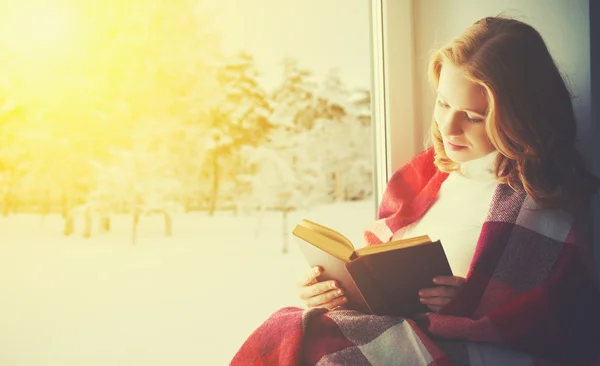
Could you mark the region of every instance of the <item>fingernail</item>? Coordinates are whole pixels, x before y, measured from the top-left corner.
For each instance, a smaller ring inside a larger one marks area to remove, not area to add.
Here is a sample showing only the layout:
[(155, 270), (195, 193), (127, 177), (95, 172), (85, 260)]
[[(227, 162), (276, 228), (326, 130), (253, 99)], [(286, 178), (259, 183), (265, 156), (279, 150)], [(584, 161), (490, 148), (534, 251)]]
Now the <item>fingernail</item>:
[(332, 282), (331, 285), (331, 287), (335, 289), (336, 287), (337, 289), (337, 284), (334, 282)]
[(424, 298), (420, 298), (420, 302), (423, 302), (421, 303), (425, 302), (425, 299)]
[(419, 293), (419, 296), (423, 296), (424, 294), (424, 292), (423, 291), (419, 291), (418, 295)]
[(347, 298), (343, 297), (342, 299), (341, 297), (341, 301), (345, 303), (348, 301)]
[(440, 280), (436, 277), (437, 278), (433, 278), (433, 282), (435, 283), (438, 283), (439, 281)]
[(339, 295), (343, 294), (342, 293), (342, 290), (338, 290), (337, 293)]
[(318, 268), (314, 268), (315, 275), (316, 273), (318, 275), (320, 273), (320, 269)]

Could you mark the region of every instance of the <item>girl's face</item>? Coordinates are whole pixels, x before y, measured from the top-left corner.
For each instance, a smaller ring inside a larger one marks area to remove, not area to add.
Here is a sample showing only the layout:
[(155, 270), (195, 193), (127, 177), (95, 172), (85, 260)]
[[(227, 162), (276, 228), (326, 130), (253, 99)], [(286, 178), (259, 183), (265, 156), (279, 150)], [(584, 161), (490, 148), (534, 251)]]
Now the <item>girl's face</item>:
[(442, 66), (439, 80), (438, 95), (434, 111), (434, 118), (440, 131), (448, 158), (457, 163), (462, 163), (482, 157), (496, 150), (488, 137), (485, 127), (485, 120), (488, 109), (488, 103), (484, 88), (466, 78), (461, 69), (448, 62)]

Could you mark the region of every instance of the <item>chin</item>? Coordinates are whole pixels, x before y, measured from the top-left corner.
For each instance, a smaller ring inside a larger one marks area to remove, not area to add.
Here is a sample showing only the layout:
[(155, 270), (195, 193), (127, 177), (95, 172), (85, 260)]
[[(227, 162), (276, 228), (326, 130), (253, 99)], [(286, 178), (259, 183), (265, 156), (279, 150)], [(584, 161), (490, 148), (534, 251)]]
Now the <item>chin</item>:
[(446, 154), (449, 159), (456, 163), (464, 163), (478, 158), (477, 156), (473, 156), (473, 155), (469, 150), (463, 151), (454, 151), (447, 149), (445, 149)]

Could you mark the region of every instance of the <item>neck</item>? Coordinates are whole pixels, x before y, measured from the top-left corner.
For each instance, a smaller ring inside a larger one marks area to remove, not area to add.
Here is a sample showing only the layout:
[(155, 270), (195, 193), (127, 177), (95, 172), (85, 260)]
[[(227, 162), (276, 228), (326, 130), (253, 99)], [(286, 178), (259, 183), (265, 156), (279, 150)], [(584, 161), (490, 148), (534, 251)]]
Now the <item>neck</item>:
[(460, 168), (458, 172), (465, 177), (470, 179), (485, 180), (491, 179), (495, 179), (495, 163), (498, 153), (499, 152), (495, 151), (491, 153), (479, 158), (460, 164)]

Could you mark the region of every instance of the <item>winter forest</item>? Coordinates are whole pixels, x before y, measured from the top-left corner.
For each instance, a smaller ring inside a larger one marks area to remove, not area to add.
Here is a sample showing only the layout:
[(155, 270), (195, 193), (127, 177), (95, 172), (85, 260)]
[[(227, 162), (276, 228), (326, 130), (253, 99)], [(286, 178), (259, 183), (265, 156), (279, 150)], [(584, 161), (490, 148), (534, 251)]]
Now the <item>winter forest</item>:
[(294, 283), (308, 267), (293, 240), (292, 228), (303, 217), (334, 227), (360, 245), (364, 226), (374, 217), (369, 50), (368, 0), (219, 0), (84, 1), (0, 0), (0, 303), (0, 366), (226, 365), (246, 337), (273, 311), (284, 306), (300, 306)]
[(231, 55), (220, 51), (218, 34), (211, 33), (207, 16), (195, 1), (156, 1), (126, 10), (119, 2), (108, 2), (100, 8), (80, 7), (90, 21), (75, 39), (57, 40), (52, 46), (37, 50), (41, 57), (30, 57), (29, 51), (17, 47), (0, 49), (0, 208), (1, 214), (61, 215), (63, 235), (95, 236), (111, 230), (111, 216), (125, 214), (131, 217), (131, 242), (136, 244), (136, 225), (148, 215), (164, 216), (164, 236), (173, 236), (173, 222), (179, 214), (199, 211), (211, 214), (225, 210), (244, 215), (262, 211), (280, 212), (284, 220), (288, 212), (325, 203), (363, 200), (371, 196), (372, 170), (369, 90), (347, 88), (334, 68), (320, 81), (293, 58), (281, 59), (279, 84), (271, 90), (262, 85), (251, 52), (241, 50)]

